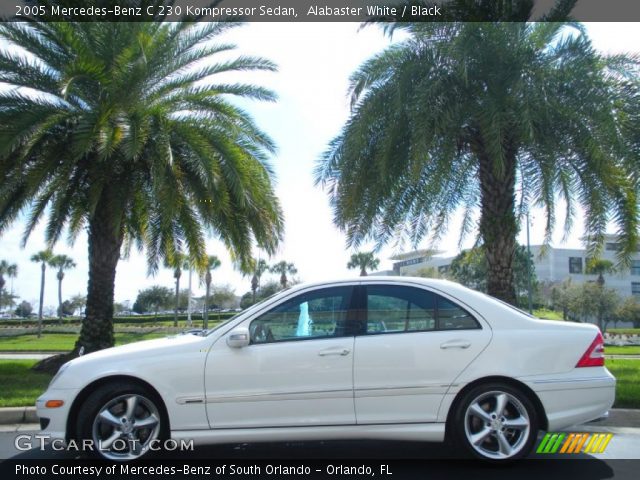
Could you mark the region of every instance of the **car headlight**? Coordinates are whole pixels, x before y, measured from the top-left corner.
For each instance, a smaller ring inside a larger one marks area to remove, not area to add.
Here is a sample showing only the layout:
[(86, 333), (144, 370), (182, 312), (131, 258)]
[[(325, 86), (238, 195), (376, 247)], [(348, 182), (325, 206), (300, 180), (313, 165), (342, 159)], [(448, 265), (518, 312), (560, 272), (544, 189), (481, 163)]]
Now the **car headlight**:
[(48, 388), (49, 388), (59, 379), (62, 374), (69, 366), (70, 362), (66, 362), (68, 363), (63, 364), (58, 371), (54, 376), (49, 383)]

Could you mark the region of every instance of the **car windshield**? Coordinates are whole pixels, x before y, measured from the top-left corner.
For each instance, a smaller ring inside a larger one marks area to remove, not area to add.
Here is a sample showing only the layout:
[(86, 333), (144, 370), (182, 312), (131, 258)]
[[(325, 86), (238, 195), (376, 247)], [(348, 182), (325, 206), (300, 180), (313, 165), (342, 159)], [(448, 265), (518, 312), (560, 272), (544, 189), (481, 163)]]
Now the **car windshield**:
[(267, 297), (263, 299), (257, 303), (249, 307), (245, 310), (236, 314), (212, 328), (204, 331), (202, 333), (203, 336), (209, 335), (224, 326), (238, 317), (238, 316), (250, 313), (255, 310), (260, 308), (264, 303), (270, 300), (274, 297), (290, 289), (290, 287), (286, 288), (286, 289), (278, 291)]

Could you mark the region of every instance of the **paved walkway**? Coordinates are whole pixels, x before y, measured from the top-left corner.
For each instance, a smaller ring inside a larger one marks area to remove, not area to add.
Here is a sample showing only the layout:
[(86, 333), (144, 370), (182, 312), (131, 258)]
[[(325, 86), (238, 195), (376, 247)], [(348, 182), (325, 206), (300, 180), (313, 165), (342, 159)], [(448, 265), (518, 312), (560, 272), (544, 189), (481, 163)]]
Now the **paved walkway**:
[(41, 360), (52, 356), (57, 353), (0, 353), (0, 360)]

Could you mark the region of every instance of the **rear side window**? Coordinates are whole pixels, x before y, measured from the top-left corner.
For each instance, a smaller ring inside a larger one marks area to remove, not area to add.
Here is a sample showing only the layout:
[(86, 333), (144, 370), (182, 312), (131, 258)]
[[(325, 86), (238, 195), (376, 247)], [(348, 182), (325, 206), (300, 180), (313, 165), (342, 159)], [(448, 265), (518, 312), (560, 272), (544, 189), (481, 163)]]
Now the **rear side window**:
[(481, 326), (466, 310), (441, 296), (431, 292), (417, 288), (393, 285), (371, 285), (366, 287), (367, 316), (366, 325), (366, 334), (412, 332), (441, 330), (470, 329), (477, 329)]

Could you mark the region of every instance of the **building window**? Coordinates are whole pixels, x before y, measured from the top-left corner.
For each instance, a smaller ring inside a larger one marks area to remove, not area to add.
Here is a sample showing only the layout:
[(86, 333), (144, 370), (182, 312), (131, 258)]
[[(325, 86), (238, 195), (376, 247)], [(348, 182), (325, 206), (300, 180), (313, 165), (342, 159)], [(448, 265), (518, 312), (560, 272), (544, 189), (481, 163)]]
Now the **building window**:
[(640, 275), (640, 260), (632, 260), (630, 272), (631, 275)]
[(583, 262), (581, 257), (569, 257), (569, 273), (574, 274), (582, 274), (583, 272)]
[(631, 291), (632, 295), (639, 297), (640, 297), (640, 282), (632, 282), (631, 285)]
[[(621, 251), (623, 246), (619, 243), (607, 242), (605, 245), (605, 250), (610, 251)], [(638, 246), (637, 244), (635, 251), (640, 252), (640, 243)]]

